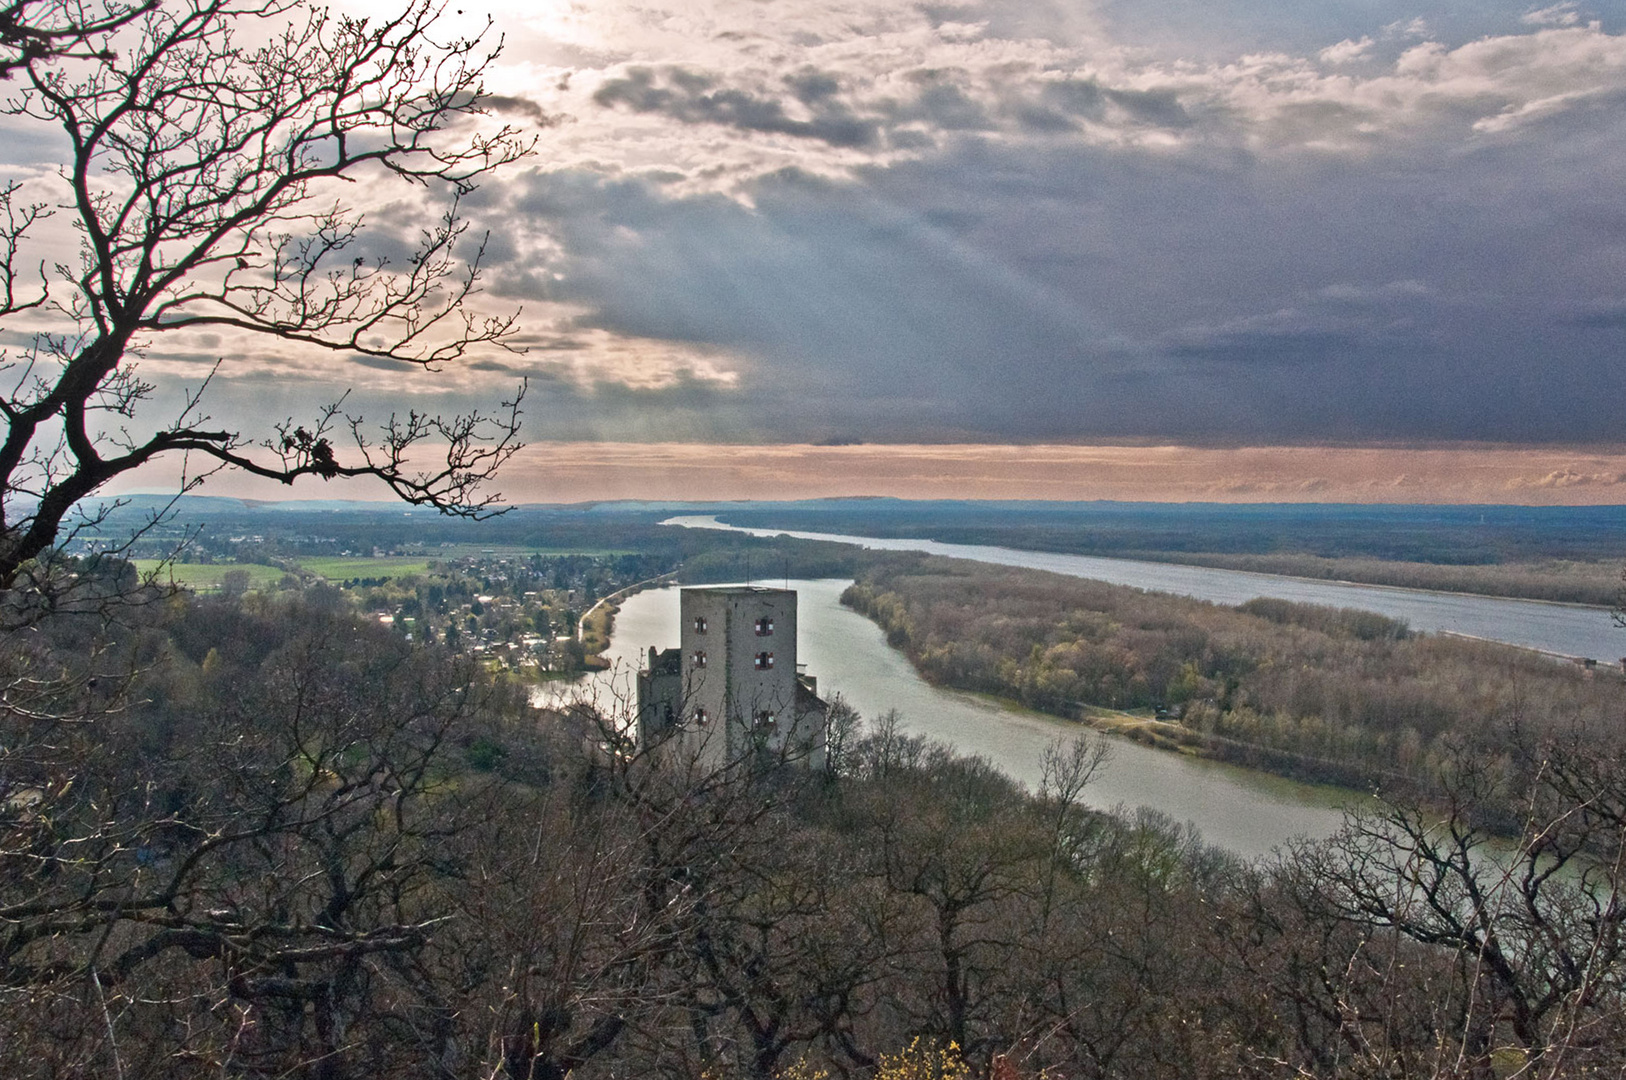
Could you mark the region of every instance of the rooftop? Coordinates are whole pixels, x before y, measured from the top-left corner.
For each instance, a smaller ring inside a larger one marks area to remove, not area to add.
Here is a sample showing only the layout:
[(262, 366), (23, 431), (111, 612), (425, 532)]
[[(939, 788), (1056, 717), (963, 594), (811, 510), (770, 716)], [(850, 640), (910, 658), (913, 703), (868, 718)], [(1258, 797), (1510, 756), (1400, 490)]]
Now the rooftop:
[(765, 594), (795, 595), (796, 590), (783, 588), (748, 585), (730, 585), (726, 586), (707, 586), (685, 587), (682, 592), (697, 592), (724, 595), (742, 595)]

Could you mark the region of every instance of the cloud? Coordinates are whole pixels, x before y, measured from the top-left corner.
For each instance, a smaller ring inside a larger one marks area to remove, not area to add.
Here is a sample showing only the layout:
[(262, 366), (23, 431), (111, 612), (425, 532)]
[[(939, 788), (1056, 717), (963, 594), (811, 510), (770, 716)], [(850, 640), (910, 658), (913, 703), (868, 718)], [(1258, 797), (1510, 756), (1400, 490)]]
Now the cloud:
[[(1401, 142), (1364, 168), (1345, 159), (1245, 150), (1200, 141), (1188, 147), (1094, 146), (973, 134), (955, 144), (841, 174), (790, 167), (716, 192), (664, 173), (536, 168), (509, 189), (503, 214), (546, 236), (545, 257), (514, 269), (542, 280), (545, 297), (576, 312), (559, 342), (634, 340), (722, 351), (738, 381), (709, 407), (722, 438), (767, 430), (787, 438), (1054, 438), (1180, 434), (1205, 438), (1597, 438), (1616, 429), (1609, 399), (1626, 388), (1595, 330), (1614, 310), (1576, 311), (1563, 296), (1611, 294), (1606, 251), (1626, 224), (1610, 160), (1626, 166), (1619, 115), (1597, 110), (1511, 140), (1452, 153)], [(1051, 80), (1034, 99), (1081, 128), (1120, 108), (1098, 79)], [(802, 92), (820, 101), (850, 85), (832, 74), (833, 85), (812, 76)], [(969, 85), (957, 71), (927, 82)], [(1593, 169), (1578, 174), (1572, 160), (1583, 153)]]
[(1278, 329), (1261, 331), (1234, 331), (1213, 335), (1204, 340), (1174, 345), (1169, 352), (1178, 359), (1234, 364), (1273, 365), (1296, 365), (1323, 362), (1358, 346), (1358, 339), (1346, 333), (1327, 331)]
[(594, 103), (611, 108), (622, 106), (639, 113), (657, 113), (679, 122), (719, 124), (744, 131), (777, 134), (818, 140), (839, 147), (866, 147), (877, 141), (878, 122), (857, 118), (834, 98), (839, 86), (833, 77), (805, 70), (786, 80), (785, 90), (790, 98), (813, 109), (808, 119), (796, 119), (788, 114), (785, 102), (774, 96), (719, 85), (717, 76), (672, 67), (661, 72), (636, 65), (627, 69), (622, 76), (606, 80), (593, 95)]
[(1317, 55), (1323, 63), (1335, 65), (1347, 64), (1365, 58), (1371, 53), (1374, 43), (1370, 36), (1364, 36), (1357, 41), (1348, 39), (1323, 49)]
[(1626, 300), (1604, 301), (1589, 305), (1561, 316), (1561, 321), (1577, 327), (1593, 330), (1626, 330)]
[(516, 116), (538, 127), (552, 127), (562, 122), (564, 118), (559, 115), (550, 115), (534, 100), (526, 96), (491, 94), (481, 98), (480, 103), (483, 107), (502, 115)]
[[(531, 14), (491, 81), (493, 109), (539, 126), (537, 155), (468, 196), (475, 232), (490, 228), (482, 305), (523, 308), (523, 355), (485, 354), (437, 381), (461, 402), (529, 375), (537, 424), (580, 437), (860, 441), (1136, 438), (1279, 441), (1400, 439), (1579, 440), (1615, 437), (1626, 380), (1614, 331), (1626, 327), (1617, 260), (1626, 232), (1626, 40), (1614, 22), (1504, 5), (1469, 18), (1444, 1), (1347, 7), (1220, 4), (1105, 5), (988, 0), (922, 6), (909, 0), (606, 1)], [(369, 254), (404, 259), (428, 204), (415, 197), (373, 208)], [(354, 367), (359, 392), (378, 402), (430, 392), (388, 367)], [(279, 355), (269, 361), (290, 377), (337, 382), (331, 366)]]
[(1571, 0), (1528, 12), (1521, 17), (1521, 23), (1537, 26), (1574, 26), (1581, 22), (1581, 17), (1577, 10), (1578, 5)]
[(1432, 32), (1429, 22), (1421, 17), (1414, 17), (1409, 19), (1398, 20), (1386, 25), (1383, 29), (1385, 36), (1423, 38), (1429, 37)]
[(565, 88), (504, 97), (529, 102), (544, 116), (572, 115), (577, 121), (548, 131), (544, 150), (572, 168), (583, 163), (639, 169), (658, 160), (694, 185), (738, 195), (742, 185), (790, 165), (829, 177), (942, 152), (958, 139), (978, 137), (1087, 147), (1244, 148), (1251, 152), (1367, 152), (1386, 141), (1499, 134), (1626, 91), (1626, 39), (1562, 6), (1481, 26), (1498, 30), (1448, 42), (1417, 21), (1401, 21), (1301, 53), (1263, 48), (1208, 62), (1168, 57), (1112, 37), (1098, 20), (1023, 15), (1015, 2), (987, 2), (933, 9), (891, 0), (862, 9), (774, 0), (743, 7), (719, 1), (682, 7), (623, 7), (612, 0), (593, 13), (603, 51), (573, 69), (539, 67), (528, 78)]
[(1379, 303), (1389, 300), (1429, 297), (1435, 292), (1428, 284), (1412, 279), (1404, 279), (1375, 285), (1363, 285), (1351, 283), (1335, 283), (1324, 286), (1317, 290), (1317, 295), (1325, 299), (1356, 304)]
[(1559, 489), (1585, 486), (1618, 485), (1626, 481), (1626, 477), (1617, 472), (1601, 472), (1585, 473), (1569, 468), (1552, 471), (1538, 478), (1515, 477), (1506, 483), (1508, 488), (1514, 490), (1525, 488), (1555, 488)]

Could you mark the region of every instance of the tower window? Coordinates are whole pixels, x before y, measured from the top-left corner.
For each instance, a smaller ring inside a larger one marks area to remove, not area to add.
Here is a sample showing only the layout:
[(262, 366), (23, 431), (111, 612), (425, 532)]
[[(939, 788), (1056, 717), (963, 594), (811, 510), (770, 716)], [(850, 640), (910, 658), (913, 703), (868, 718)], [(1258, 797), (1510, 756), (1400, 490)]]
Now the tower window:
[(774, 654), (771, 652), (759, 652), (754, 659), (754, 665), (756, 669), (761, 670), (772, 669), (774, 665)]
[(775, 728), (777, 724), (777, 717), (773, 711), (760, 711), (755, 715), (754, 724), (755, 728), (770, 730)]
[(698, 668), (707, 666), (707, 654), (702, 650), (696, 650), (693, 655), (693, 666)]
[(708, 627), (708, 622), (705, 616), (697, 616), (694, 620), (694, 631), (698, 634), (706, 634)]
[(773, 634), (774, 630), (774, 625), (772, 617), (766, 617), (756, 620), (755, 629), (756, 636), (769, 636)]
[(694, 711), (694, 720), (697, 725), (703, 726), (709, 722), (709, 715), (706, 709), (697, 707)]

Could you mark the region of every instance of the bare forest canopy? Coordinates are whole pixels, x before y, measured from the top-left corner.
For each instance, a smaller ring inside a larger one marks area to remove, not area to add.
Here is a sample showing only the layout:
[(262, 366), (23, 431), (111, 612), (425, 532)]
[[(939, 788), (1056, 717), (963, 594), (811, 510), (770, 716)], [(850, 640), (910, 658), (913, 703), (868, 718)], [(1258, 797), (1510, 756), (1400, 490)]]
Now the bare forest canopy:
[[(483, 297), (484, 228), (462, 216), (483, 179), (531, 154), (535, 135), (502, 121), (484, 83), (502, 34), (428, 0), (367, 17), (291, 0), (0, 0), (0, 67), (17, 136), (61, 158), (0, 188), (0, 316), (8, 320), (0, 468), (0, 1076), (19, 1078), (665, 1080), (1328, 1080), (1622, 1075), (1626, 1061), (1626, 746), (1603, 718), (1613, 679), (1585, 680), (1490, 647), (1420, 639), (1377, 617), (1261, 602), (1234, 611), (1082, 583), (863, 552), (851, 546), (662, 528), (680, 504), (500, 508), (489, 482), (519, 448), (525, 386), (462, 414), (351, 415), (345, 396), (243, 429), (210, 420), (214, 371), (322, 356), (424, 375), (519, 345), (519, 313)], [(1382, 779), (1388, 802), (1352, 814), (1338, 836), (1245, 865), (1159, 815), (1092, 812), (1083, 793), (1111, 751), (1088, 736), (1049, 749), (1040, 790), (833, 702), (825, 768), (752, 756), (703, 768), (676, 749), (633, 745), (625, 706), (536, 708), (521, 669), (565, 676), (588, 659), (572, 626), (586, 605), (675, 571), (689, 580), (863, 575), (853, 595), (928, 672), (1065, 711), (1092, 701), (1177, 709), (1191, 742)], [(1372, 559), (1476, 568), (1619, 559), (1626, 512), (1426, 508), (1224, 508), (856, 503), (757, 508), (859, 533), (891, 528), (1075, 550)], [(286, 483), (366, 478), (399, 504), (256, 504), (191, 496), (216, 471)], [(185, 387), (134, 362), (218, 332), (223, 356)], [(181, 499), (102, 496), (163, 461), (186, 470)], [(378, 234), (351, 195), (389, 187), (416, 237)], [(176, 588), (164, 572), (190, 560), (212, 593)], [(74, 240), (36, 264), (50, 217)]]
[[(1093, 813), (1079, 799), (1103, 757), (1088, 740), (1049, 753), (1042, 791), (1026, 793), (985, 764), (902, 734), (890, 717), (840, 721), (829, 774), (736, 766), (709, 773), (621, 745), (613, 717), (535, 711), (520, 688), (447, 649), (411, 643), (355, 611), (329, 586), (218, 596), (164, 595), (119, 576), (95, 583), (127, 593), (117, 627), (92, 614), (59, 615), (0, 642), (6, 684), (0, 745), (0, 1073), (14, 1078), (441, 1077), (451, 1080), (693, 1080), (1041, 1080), (1264, 1080), (1612, 1076), (1626, 1069), (1626, 943), (1620, 899), (1626, 758), (1615, 745), (1562, 739), (1508, 743), (1503, 768), (1485, 771), (1471, 755), (1440, 762), (1450, 800), (1443, 820), (1400, 803), (1352, 820), (1340, 836), (1249, 866), (1204, 846), (1191, 829), (1157, 816)], [(1358, 618), (1280, 610), (1257, 622), (1367, 642), (1405, 643), (1393, 628)], [(1520, 847), (1492, 849), (1472, 818), (1478, 805), (1517, 797), (1529, 808)]]
[[(842, 600), (876, 621), (930, 682), (998, 695), (1053, 714), (1086, 718), (1092, 708), (1153, 711), (1170, 722), (1147, 729), (1163, 743), (1299, 778), (1439, 798), (1443, 763), (1465, 751), (1490, 764), (1505, 760), (1510, 742), (1522, 736), (1548, 738), (1586, 728), (1606, 734), (1618, 730), (1626, 683), (1613, 669), (1586, 670), (1527, 650), (1455, 637), (1413, 634), (1401, 623), (1373, 614), (1262, 598), (1232, 607), (1059, 575), (931, 557), (885, 563), (865, 572)], [(1486, 824), (1515, 833), (1522, 806), (1481, 806)]]

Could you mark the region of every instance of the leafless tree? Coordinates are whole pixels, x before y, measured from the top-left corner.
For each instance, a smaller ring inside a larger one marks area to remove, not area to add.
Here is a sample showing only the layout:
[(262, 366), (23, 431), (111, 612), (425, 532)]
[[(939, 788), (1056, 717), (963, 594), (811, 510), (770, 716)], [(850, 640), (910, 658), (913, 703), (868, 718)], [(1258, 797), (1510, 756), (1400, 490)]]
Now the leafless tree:
[(158, 1), (85, 3), (80, 0), (12, 0), (0, 7), (0, 79), (9, 79), (26, 66), (63, 59), (92, 58), (109, 52), (106, 36), (154, 9)]
[[(1621, 987), (1626, 958), (1626, 909), (1621, 890), (1626, 814), (1621, 811), (1620, 750), (1604, 732), (1533, 743), (1511, 735), (1509, 758), (1495, 764), (1463, 751), (1449, 761), (1444, 784), (1450, 798), (1442, 809), (1392, 804), (1378, 811), (1352, 813), (1345, 828), (1329, 845), (1299, 847), (1284, 875), (1313, 919), (1355, 927), (1376, 939), (1398, 935), (1456, 963), (1458, 1028), (1447, 1035), (1458, 1059), (1436, 1075), (1490, 1075), (1493, 1054), (1517, 1055), (1527, 1076), (1554, 1076), (1619, 1070)], [(1500, 842), (1474, 822), (1478, 808), (1506, 801), (1500, 787), (1521, 790), (1527, 818), (1515, 843)]]
[[(59, 756), (0, 762), (8, 779), (29, 765), (37, 781), (32, 789), (0, 791), (0, 895), (0, 1072), (31, 1076), (50, 1061), (64, 1074), (188, 1075), (187, 1068), (239, 1074), (313, 1066), (308, 1076), (362, 1075), (361, 1065), (437, 1056), (453, 1037), (443, 998), (421, 961), (431, 935), (455, 914), (443, 883), (456, 879), (459, 837), (492, 817), (498, 777), (467, 772), (450, 792), (443, 777), (460, 760), (459, 741), (489, 729), (512, 704), (460, 660), (415, 652), (392, 634), (298, 594), (288, 610), (247, 618), (222, 609), (189, 630), (194, 642), (208, 632), (236, 659), (156, 668), (144, 684), (146, 703), (66, 733), (61, 717), (50, 716)], [(140, 1068), (131, 1053), (153, 1057)]]
[[(76, 506), (110, 481), (163, 455), (176, 455), (290, 484), (301, 477), (375, 477), (408, 502), (472, 517), (490, 511), (495, 500), (480, 486), (518, 447), (521, 390), (492, 413), (392, 415), (375, 431), (336, 403), (254, 434), (213, 425), (206, 410), (207, 378), (161, 423), (147, 415), (156, 385), (138, 375), (134, 361), (179, 332), (205, 330), (247, 342), (398, 361), (433, 370), (481, 348), (506, 348), (515, 330), (515, 315), (476, 312), (484, 245), (469, 238), (457, 204), (482, 176), (528, 151), (520, 131), (483, 121), (482, 78), (500, 43), (481, 36), (441, 40), (437, 3), (416, 0), (394, 17), (372, 20), (340, 15), (298, 0), (185, 0), (126, 19), (86, 23), (85, 47), (62, 49), (58, 61), (24, 63), (10, 113), (56, 129), (68, 152), (59, 172), (60, 202), (35, 200), (18, 182), (0, 190), (0, 317), (33, 330), (31, 347), (4, 358), (0, 409), (7, 427), (0, 449), (0, 588), (13, 588), (61, 543)], [(362, 253), (362, 214), (336, 196), (342, 183), (382, 179), (439, 190), (446, 202), (402, 265)], [(29, 258), (35, 234), (56, 213), (69, 217), (78, 251), (49, 263)]]

